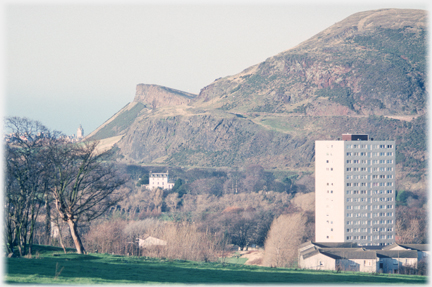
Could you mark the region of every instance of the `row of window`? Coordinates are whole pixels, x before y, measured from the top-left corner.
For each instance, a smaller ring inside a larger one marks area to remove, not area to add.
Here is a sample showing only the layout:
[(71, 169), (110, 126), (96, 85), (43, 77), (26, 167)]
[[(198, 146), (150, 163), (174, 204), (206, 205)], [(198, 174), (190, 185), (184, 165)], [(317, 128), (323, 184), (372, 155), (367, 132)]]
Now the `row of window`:
[(379, 198), (372, 198), (372, 202), (377, 202), (390, 201), (394, 201), (394, 197), (381, 197)]
[(353, 182), (355, 183), (346, 183), (347, 188), (348, 187), (355, 186), (370, 186), (374, 187), (381, 186), (392, 186), (395, 184), (392, 182), (376, 182), (368, 183), (364, 182), (360, 183)]
[(394, 231), (393, 227), (388, 228), (384, 227), (374, 227), (376, 228), (372, 228), (372, 232), (387, 232)]
[(350, 233), (365, 232), (370, 232), (368, 233), (377, 232), (393, 232), (393, 227), (389, 228), (382, 227), (380, 228), (351, 228), (346, 229), (346, 232)]
[(357, 174), (355, 175), (348, 175), (347, 174), (346, 179), (368, 179), (371, 177), (368, 175), (364, 175), (366, 174), (361, 175), (357, 175)]
[(354, 160), (347, 160), (346, 163), (349, 164), (392, 164), (394, 161), (391, 159), (383, 160), (385, 159), (375, 160), (360, 160), (356, 159)]
[(368, 168), (364, 167), (359, 168), (357, 167), (348, 167), (347, 170), (349, 172), (353, 171), (356, 172), (360, 171), (363, 172), (367, 172), (368, 170)]
[(371, 198), (360, 197), (358, 198), (347, 198), (347, 202), (379, 202), (394, 201), (394, 199), (393, 197), (389, 197)]
[[(366, 172), (370, 171), (375, 172), (382, 171), (380, 172), (387, 171), (392, 171), (394, 170), (393, 167), (376, 167), (372, 168), (362, 167), (347, 167), (346, 170), (348, 172), (354, 171), (355, 172), (361, 171), (362, 172)], [(333, 170), (332, 168), (331, 170)]]
[(355, 205), (356, 206), (347, 206), (347, 210), (368, 210), (368, 207), (370, 206), (370, 209), (393, 209), (393, 205)]
[(367, 218), (374, 217), (388, 217), (393, 216), (393, 212), (383, 212), (379, 213), (347, 213), (347, 216), (345, 217), (363, 217)]
[[(352, 194), (370, 194), (368, 195), (375, 194), (392, 194), (395, 192), (392, 190), (375, 190), (371, 191), (363, 190), (347, 190), (346, 193), (347, 195)], [(331, 193), (333, 193), (332, 191)]]
[(393, 209), (394, 207), (394, 206), (390, 204), (391, 205), (372, 205), (372, 209)]
[(349, 225), (368, 225), (368, 224), (372, 226), (372, 225), (381, 224), (393, 224), (393, 220), (389, 219), (387, 220), (376, 220), (370, 221), (364, 220), (350, 221), (346, 221), (346, 224)]
[(392, 182), (373, 182), (372, 185), (372, 187), (383, 186), (392, 186), (395, 184)]
[(347, 240), (369, 240), (386, 239), (393, 239), (393, 235), (392, 234), (390, 235), (383, 235), (365, 236), (346, 236)]
[[(347, 202), (368, 202), (368, 198), (360, 197), (362, 198), (347, 198)], [(370, 203), (370, 200), (369, 201)]]
[(394, 178), (394, 176), (393, 174), (381, 175), (370, 175), (364, 174), (360, 175), (356, 174), (354, 175), (348, 175), (347, 174), (346, 179), (381, 179), (386, 179)]
[(368, 205), (359, 205), (355, 206), (347, 206), (347, 210), (355, 209), (357, 210), (361, 209), (362, 210), (366, 210), (368, 209)]
[(373, 178), (371, 179), (384, 179), (388, 178), (387, 179), (395, 177), (392, 175), (394, 174), (388, 174), (386, 175), (374, 175), (370, 176)]
[(366, 182), (359, 183), (355, 182), (353, 183), (346, 183), (346, 186), (350, 187), (353, 186), (368, 186), (368, 183)]
[(363, 144), (349, 144), (345, 146), (349, 149), (358, 148), (365, 149), (366, 148), (375, 149), (392, 149), (393, 147), (393, 145), (381, 145), (375, 144), (371, 145)]
[[(347, 189), (346, 194), (368, 194), (368, 191), (366, 190), (348, 190)], [(370, 190), (369, 193), (370, 195)]]
[(392, 190), (375, 190), (371, 193), (374, 194), (392, 194), (395, 192)]
[(372, 172), (383, 171), (393, 171), (393, 167), (374, 167), (373, 169), (372, 167)]
[(346, 156), (380, 156), (392, 156), (395, 154), (392, 152), (348, 152), (347, 151)]

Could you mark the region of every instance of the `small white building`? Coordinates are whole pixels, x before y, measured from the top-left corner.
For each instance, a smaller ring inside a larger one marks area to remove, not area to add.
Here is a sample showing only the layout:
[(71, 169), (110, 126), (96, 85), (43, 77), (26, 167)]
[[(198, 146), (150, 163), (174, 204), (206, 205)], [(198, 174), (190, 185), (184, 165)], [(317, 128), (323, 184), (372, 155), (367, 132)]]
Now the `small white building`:
[(167, 173), (152, 173), (150, 170), (149, 179), (149, 189), (160, 188), (169, 190), (173, 188), (174, 184), (169, 182), (169, 175), (167, 170)]
[(145, 248), (157, 246), (166, 246), (167, 244), (168, 243), (164, 240), (159, 239), (151, 236), (149, 236), (144, 239), (140, 239), (139, 237), (139, 247), (141, 248)]

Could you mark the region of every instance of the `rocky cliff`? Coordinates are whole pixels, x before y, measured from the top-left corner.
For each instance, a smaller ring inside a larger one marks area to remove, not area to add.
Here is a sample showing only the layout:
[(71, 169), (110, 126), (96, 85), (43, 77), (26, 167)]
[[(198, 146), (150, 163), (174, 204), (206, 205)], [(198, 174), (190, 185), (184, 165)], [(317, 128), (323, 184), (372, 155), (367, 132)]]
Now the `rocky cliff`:
[(157, 108), (165, 106), (183, 105), (191, 103), (189, 102), (197, 96), (197, 95), (189, 93), (169, 88), (163, 86), (143, 84), (138, 84), (136, 88), (136, 94), (133, 102), (139, 102), (150, 105), (153, 108)]

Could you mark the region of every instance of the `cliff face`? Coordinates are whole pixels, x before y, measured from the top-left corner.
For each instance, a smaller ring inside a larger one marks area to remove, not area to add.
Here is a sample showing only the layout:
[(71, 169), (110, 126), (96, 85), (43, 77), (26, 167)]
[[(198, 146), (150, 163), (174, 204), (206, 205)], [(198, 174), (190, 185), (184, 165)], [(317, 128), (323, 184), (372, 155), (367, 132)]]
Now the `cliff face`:
[(156, 85), (138, 84), (136, 88), (136, 94), (133, 102), (139, 102), (150, 105), (153, 108), (159, 108), (164, 106), (185, 105), (189, 103), (193, 99), (197, 96), (196, 95), (181, 91), (161, 86)]
[(310, 117), (306, 116), (278, 117), (267, 116), (263, 118), (250, 119), (234, 115), (223, 117), (217, 115), (205, 114), (201, 115), (178, 116), (161, 118), (147, 117), (135, 121), (118, 145), (126, 160), (131, 163), (160, 163), (176, 166), (227, 167), (242, 167), (257, 163), (266, 169), (305, 170), (314, 167), (314, 140), (333, 140), (341, 137), (342, 133), (356, 133), (360, 131), (369, 135), (377, 140), (396, 140), (400, 157), (412, 158), (411, 166), (420, 169), (425, 162), (425, 133), (426, 117), (420, 117), (410, 122), (380, 117)]

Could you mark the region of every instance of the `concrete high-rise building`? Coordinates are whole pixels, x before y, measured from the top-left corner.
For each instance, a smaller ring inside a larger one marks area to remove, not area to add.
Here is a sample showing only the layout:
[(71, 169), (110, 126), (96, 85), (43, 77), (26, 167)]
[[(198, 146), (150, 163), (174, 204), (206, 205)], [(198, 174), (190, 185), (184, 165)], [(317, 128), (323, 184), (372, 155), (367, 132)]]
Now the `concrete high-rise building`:
[(395, 242), (395, 141), (375, 141), (366, 135), (359, 135), (343, 134), (341, 140), (324, 140), (315, 142), (315, 226), (315, 242), (355, 242), (359, 245), (388, 245)]

